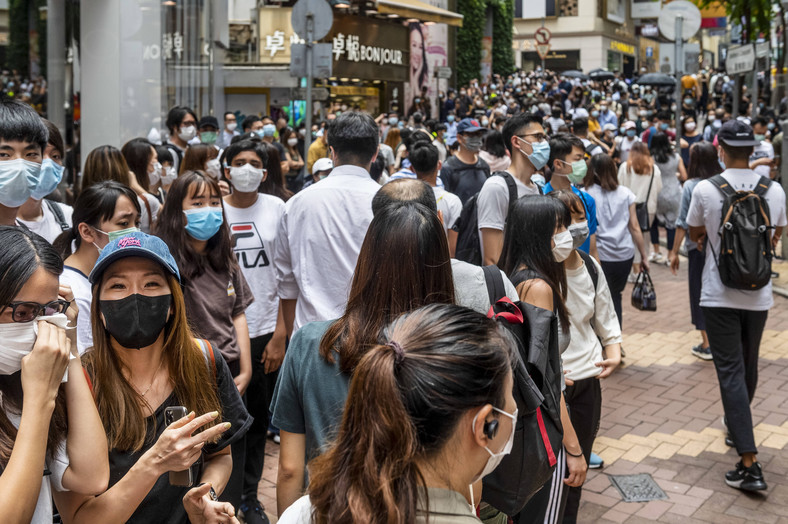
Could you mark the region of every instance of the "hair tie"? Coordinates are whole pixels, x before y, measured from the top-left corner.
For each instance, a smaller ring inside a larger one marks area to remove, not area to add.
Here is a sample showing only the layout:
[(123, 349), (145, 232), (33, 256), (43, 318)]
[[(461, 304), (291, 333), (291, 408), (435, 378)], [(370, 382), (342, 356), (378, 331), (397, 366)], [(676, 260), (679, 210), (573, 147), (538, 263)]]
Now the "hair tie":
[(400, 344), (394, 341), (389, 341), (386, 345), (392, 348), (394, 352), (395, 358), (395, 365), (400, 365), (405, 357), (405, 353), (403, 349)]

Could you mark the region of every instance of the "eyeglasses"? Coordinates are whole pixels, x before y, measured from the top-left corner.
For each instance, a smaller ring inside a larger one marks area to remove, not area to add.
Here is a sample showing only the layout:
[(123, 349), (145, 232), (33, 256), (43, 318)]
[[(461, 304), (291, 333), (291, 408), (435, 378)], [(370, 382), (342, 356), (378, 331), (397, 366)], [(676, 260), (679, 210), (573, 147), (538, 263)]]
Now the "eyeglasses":
[(520, 138), (529, 137), (535, 137), (537, 142), (541, 142), (547, 139), (547, 135), (543, 133), (531, 133), (533, 134), (514, 135)]
[(12, 308), (12, 321), (23, 323), (32, 321), (39, 316), (48, 316), (60, 313), (65, 313), (72, 302), (60, 299), (43, 305), (35, 302), (15, 302), (9, 303), (6, 307)]

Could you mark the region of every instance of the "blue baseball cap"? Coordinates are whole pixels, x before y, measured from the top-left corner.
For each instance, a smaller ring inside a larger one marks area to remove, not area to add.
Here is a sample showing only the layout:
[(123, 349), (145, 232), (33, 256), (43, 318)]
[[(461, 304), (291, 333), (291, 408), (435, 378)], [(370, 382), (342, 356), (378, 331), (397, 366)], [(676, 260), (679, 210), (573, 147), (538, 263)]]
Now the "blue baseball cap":
[(458, 134), (464, 133), (485, 132), (488, 130), (481, 126), (478, 120), (470, 118), (464, 118), (459, 123), (456, 130)]
[(115, 261), (128, 257), (145, 257), (160, 264), (181, 282), (180, 274), (176, 262), (164, 241), (157, 237), (141, 232), (133, 232), (109, 242), (102, 250), (89, 276), (89, 282), (94, 285), (99, 281), (104, 271)]

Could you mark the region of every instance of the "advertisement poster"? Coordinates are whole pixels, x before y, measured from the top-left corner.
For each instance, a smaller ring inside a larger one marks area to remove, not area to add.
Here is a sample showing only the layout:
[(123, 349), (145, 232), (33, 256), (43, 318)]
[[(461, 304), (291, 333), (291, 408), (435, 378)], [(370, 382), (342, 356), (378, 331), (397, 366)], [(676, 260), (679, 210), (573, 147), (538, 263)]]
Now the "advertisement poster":
[(423, 108), (423, 102), (428, 101), (432, 104), (429, 108), (430, 118), (438, 118), (438, 93), (446, 91), (447, 79), (436, 79), (436, 68), (448, 66), (448, 55), (447, 51), (448, 31), (446, 24), (433, 24), (429, 25), (415, 22), (409, 24), (410, 44), (410, 58), (409, 81), (406, 85), (405, 102), (406, 114), (410, 114), (417, 109), (414, 101), (419, 100), (420, 110), (426, 113)]

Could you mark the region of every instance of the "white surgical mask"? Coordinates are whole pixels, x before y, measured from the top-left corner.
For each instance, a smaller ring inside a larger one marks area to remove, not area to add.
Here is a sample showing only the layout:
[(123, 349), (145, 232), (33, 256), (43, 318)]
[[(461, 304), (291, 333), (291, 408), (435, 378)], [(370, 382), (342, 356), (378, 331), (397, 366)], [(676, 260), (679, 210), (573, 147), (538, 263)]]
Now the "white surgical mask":
[(172, 184), (177, 178), (177, 174), (173, 166), (166, 168), (166, 174), (161, 177), (161, 181), (164, 186), (168, 186)]
[[(49, 316), (40, 316), (29, 322), (16, 322), (0, 324), (0, 375), (10, 375), (21, 370), (21, 359), (31, 352), (36, 341), (38, 332), (38, 322), (43, 320), (63, 328), (67, 328), (68, 320), (65, 314), (60, 313)], [(66, 382), (67, 378), (67, 373), (62, 381)]]
[(220, 173), (220, 164), (218, 158), (214, 158), (206, 162), (206, 173), (211, 177), (218, 180)]
[[(510, 414), (498, 408), (493, 407), (493, 410), (512, 419), (512, 427), (511, 432), (503, 449), (497, 453), (492, 452), (486, 445), (485, 450), (491, 455), (480, 474), (475, 477), (472, 481), (472, 483), (483, 478), (495, 470), (505, 456), (511, 453), (517, 419), (518, 411), (516, 408), (514, 413)], [(478, 414), (473, 418), (473, 428), (475, 428)]]
[(192, 139), (196, 136), (196, 130), (195, 126), (189, 125), (191, 126), (182, 127), (178, 135), (180, 139), (187, 142)]
[(570, 224), (568, 230), (572, 236), (573, 244), (573, 249), (577, 249), (585, 242), (589, 235), (589, 229), (588, 224), (586, 220), (585, 221)]
[(159, 168), (154, 170), (153, 172), (149, 173), (149, 186), (153, 186), (157, 184), (161, 179), (161, 168), (159, 163)]
[(237, 123), (236, 122), (232, 122), (234, 123), (227, 124), (226, 129), (230, 132), (234, 132), (237, 127)]
[(237, 191), (248, 193), (257, 191), (265, 173), (264, 169), (258, 169), (247, 163), (240, 167), (230, 167), (230, 182)]
[(568, 229), (553, 236), (553, 240), (555, 244), (552, 250), (554, 258), (556, 262), (562, 262), (567, 259), (573, 249), (573, 245), (572, 234)]
[(21, 206), (31, 195), (33, 190), (37, 187), (42, 164), (22, 159), (14, 159), (16, 160), (0, 161), (0, 204), (10, 208), (15, 208)]
[(298, 139), (296, 138), (289, 138), (287, 141), (288, 145), (292, 147), (295, 147), (298, 143)]

